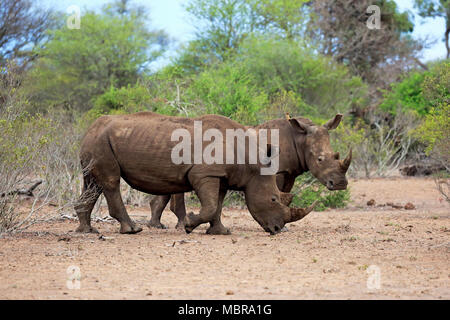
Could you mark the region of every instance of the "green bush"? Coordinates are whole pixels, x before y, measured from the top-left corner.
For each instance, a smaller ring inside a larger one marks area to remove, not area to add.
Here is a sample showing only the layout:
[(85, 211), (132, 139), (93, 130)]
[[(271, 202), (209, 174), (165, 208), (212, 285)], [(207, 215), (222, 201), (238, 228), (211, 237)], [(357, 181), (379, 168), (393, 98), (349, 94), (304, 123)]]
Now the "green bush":
[(154, 100), (151, 96), (147, 88), (137, 83), (134, 87), (130, 86), (119, 88), (120, 89), (112, 87), (103, 94), (97, 97), (94, 102), (94, 107), (79, 118), (78, 125), (82, 128), (86, 129), (92, 122), (102, 115), (115, 114), (126, 114), (144, 111), (153, 111)]
[(360, 78), (352, 76), (346, 67), (335, 62), (331, 59), (318, 54), (307, 46), (301, 43), (284, 39), (255, 37), (244, 41), (236, 54), (223, 62), (217, 61), (211, 66), (205, 66), (197, 73), (187, 73), (178, 60), (172, 65), (149, 77), (149, 85), (152, 95), (162, 102), (161, 107), (170, 106), (170, 114), (179, 114), (193, 116), (208, 113), (220, 114), (246, 124), (257, 124), (269, 119), (282, 117), (286, 111), (293, 115), (299, 115), (317, 118), (330, 118), (339, 112), (344, 113), (351, 108), (362, 106), (365, 102), (367, 88)]
[(93, 111), (103, 114), (114, 114), (131, 113), (152, 110), (152, 99), (147, 88), (146, 88), (138, 84), (135, 86), (131, 86), (123, 87), (119, 89), (112, 87), (107, 91), (96, 99), (94, 103)]
[(411, 133), (417, 127), (419, 120), (415, 111), (407, 110), (397, 112), (397, 115), (391, 119), (386, 119), (385, 113), (379, 112), (375, 112), (371, 115), (373, 119), (371, 124), (359, 119), (353, 125), (349, 119), (346, 119), (334, 130), (330, 134), (331, 143), (336, 151), (340, 152), (342, 158), (346, 155), (350, 146), (353, 151), (353, 159), (351, 165), (347, 174), (353, 177), (358, 176), (364, 176), (369, 179), (372, 176), (386, 176), (399, 168), (417, 142), (417, 139)]
[(350, 200), (350, 190), (347, 188), (346, 190), (330, 191), (317, 180), (308, 172), (298, 177), (297, 178), (291, 193), (295, 194), (291, 206), (306, 208), (311, 205), (314, 201), (318, 200), (319, 201), (314, 210), (317, 211), (323, 211), (328, 208), (345, 208)]
[(384, 93), (384, 100), (380, 105), (381, 109), (394, 115), (400, 110), (405, 111), (412, 110), (423, 116), (429, 113), (431, 109), (436, 107), (442, 103), (450, 103), (450, 61), (446, 60), (432, 65), (429, 71), (423, 72), (414, 71), (407, 75), (402, 81), (392, 84), (390, 90)]
[[(0, 137), (0, 165), (11, 168), (9, 170), (25, 167), (32, 163), (33, 159), (40, 153), (45, 145), (52, 142), (54, 132), (50, 129), (52, 128), (51, 121), (42, 117), (41, 115), (36, 115), (32, 116), (27, 113), (23, 113), (13, 119), (9, 119), (0, 117), (0, 131), (2, 134)], [(33, 171), (31, 167), (29, 169)]]
[(334, 116), (337, 112), (343, 113), (351, 108), (363, 104), (366, 94), (366, 86), (359, 77), (352, 76), (346, 67), (335, 62), (330, 58), (317, 54), (314, 49), (308, 48), (308, 45), (301, 42), (282, 39), (251, 38), (243, 43), (240, 54), (234, 59), (247, 74), (252, 76), (253, 84), (268, 95), (271, 103), (275, 101), (282, 92), (291, 92), (301, 99), (297, 107), (296, 113), (301, 115), (328, 118)]
[(432, 67), (431, 72), (425, 76), (422, 86), (423, 90), (423, 95), (431, 107), (436, 108), (444, 104), (450, 104), (450, 60), (446, 60), (445, 62), (439, 63)]
[(431, 155), (438, 160), (449, 169), (450, 167), (450, 103), (444, 102), (437, 107), (431, 109), (430, 113), (425, 118), (422, 124), (413, 134), (421, 141), (426, 144), (426, 151), (428, 155)]
[[(95, 98), (108, 90), (111, 86), (120, 88), (137, 82), (141, 74), (149, 70), (148, 65), (162, 55), (166, 47), (167, 37), (163, 31), (148, 29), (148, 15), (143, 11), (129, 10), (129, 14), (120, 14), (110, 6), (105, 6), (101, 12), (97, 13), (90, 11), (84, 13), (81, 17), (81, 30), (70, 30), (63, 22), (58, 29), (48, 31), (49, 41), (35, 49), (38, 58), (34, 64), (27, 82), (28, 90), (32, 93), (34, 109), (40, 111), (44, 111), (50, 106), (62, 106), (84, 112), (90, 109)], [(60, 21), (65, 22), (65, 17)]]
[(224, 115), (244, 124), (248, 125), (257, 123), (257, 115), (260, 110), (266, 106), (268, 102), (267, 95), (254, 84), (254, 79), (242, 68), (238, 65), (231, 63), (226, 63), (203, 72), (196, 77), (188, 90), (187, 95), (199, 108), (204, 107), (203, 113), (208, 113)]
[(422, 85), (426, 74), (422, 72), (413, 72), (400, 82), (395, 83), (391, 85), (391, 91), (386, 92), (384, 100), (379, 107), (385, 111), (395, 115), (397, 110), (414, 110), (421, 115), (425, 115), (429, 111), (427, 103), (423, 96), (423, 92)]

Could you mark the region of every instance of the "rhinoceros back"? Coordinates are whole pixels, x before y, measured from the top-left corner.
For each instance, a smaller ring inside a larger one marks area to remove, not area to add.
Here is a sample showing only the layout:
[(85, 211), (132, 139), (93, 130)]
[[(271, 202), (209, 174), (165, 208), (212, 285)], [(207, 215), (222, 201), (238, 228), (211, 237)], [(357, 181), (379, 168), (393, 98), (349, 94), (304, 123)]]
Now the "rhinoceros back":
[[(174, 165), (171, 156), (172, 150), (180, 141), (171, 141), (172, 133), (178, 129), (186, 129), (194, 138), (194, 121), (202, 121), (203, 131), (213, 127), (223, 132), (227, 129), (245, 128), (239, 124), (223, 116), (209, 115), (197, 118), (188, 118), (165, 116), (150, 112), (143, 112), (129, 115), (114, 115), (100, 117), (89, 129), (82, 143), (81, 154), (82, 162), (87, 163), (91, 160), (99, 161), (111, 151), (120, 168), (120, 174), (124, 180), (134, 188), (141, 191), (156, 194), (162, 194), (183, 192), (193, 190), (186, 176), (194, 165), (192, 160), (191, 163)], [(212, 165), (211, 170), (227, 170), (222, 166)]]

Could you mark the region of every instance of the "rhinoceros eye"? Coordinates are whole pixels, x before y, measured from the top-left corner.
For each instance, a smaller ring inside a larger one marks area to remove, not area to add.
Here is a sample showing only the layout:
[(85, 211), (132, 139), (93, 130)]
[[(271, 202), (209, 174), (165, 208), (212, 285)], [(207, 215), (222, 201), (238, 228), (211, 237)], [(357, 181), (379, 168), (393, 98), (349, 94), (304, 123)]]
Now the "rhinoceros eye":
[(322, 162), (324, 160), (324, 156), (319, 156), (318, 159), (319, 162)]
[(274, 203), (277, 199), (275, 195), (274, 196), (273, 195), (271, 199)]

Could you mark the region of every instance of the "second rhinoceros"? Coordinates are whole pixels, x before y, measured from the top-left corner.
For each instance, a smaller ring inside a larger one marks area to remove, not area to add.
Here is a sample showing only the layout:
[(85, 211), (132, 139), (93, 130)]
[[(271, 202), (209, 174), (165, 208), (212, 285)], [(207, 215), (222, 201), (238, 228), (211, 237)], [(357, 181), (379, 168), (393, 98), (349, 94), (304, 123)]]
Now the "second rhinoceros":
[[(185, 231), (190, 232), (200, 224), (210, 222), (209, 234), (227, 234), (228, 232), (220, 222), (222, 203), (228, 189), (244, 191), (247, 205), (252, 216), (264, 230), (273, 234), (278, 233), (285, 224), (302, 218), (312, 211), (314, 204), (307, 209), (287, 207), (292, 197), (283, 197), (277, 186), (275, 175), (261, 175), (261, 169), (267, 164), (218, 164), (174, 163), (173, 151), (178, 143), (172, 139), (173, 132), (180, 129), (195, 136), (195, 121), (201, 121), (204, 130), (213, 129), (223, 132), (227, 130), (247, 130), (245, 127), (225, 117), (214, 115), (209, 115), (193, 119), (165, 116), (149, 112), (143, 112), (130, 115), (103, 116), (96, 120), (88, 130), (82, 142), (80, 156), (82, 166), (85, 170), (83, 191), (79, 203), (75, 208), (80, 222), (77, 232), (97, 232), (91, 225), (91, 212), (101, 192), (106, 198), (110, 215), (120, 222), (120, 232), (132, 234), (142, 231), (130, 218), (123, 203), (120, 191), (120, 178), (124, 179), (132, 188), (149, 194), (164, 195), (195, 191), (199, 198), (202, 206), (199, 214), (189, 214), (184, 219)], [(242, 152), (236, 143), (234, 153)]]
[[(342, 114), (338, 114), (333, 118), (321, 126), (315, 125), (311, 120), (301, 117), (282, 119), (275, 119), (254, 127), (255, 130), (264, 129), (278, 129), (280, 150), (279, 159), (279, 167), (276, 180), (279, 190), (286, 193), (290, 192), (294, 184), (296, 177), (308, 171), (330, 190), (339, 190), (346, 189), (347, 185), (347, 180), (345, 175), (350, 165), (352, 157), (351, 150), (345, 159), (341, 160), (338, 152), (333, 152), (330, 144), (330, 140), (328, 131), (336, 128), (339, 124), (342, 118)], [(151, 220), (147, 224), (149, 227), (166, 228), (160, 221), (161, 215), (165, 207), (170, 199), (170, 208), (178, 218), (177, 228), (184, 228), (184, 218), (186, 214), (184, 199), (184, 194), (173, 194), (154, 197), (150, 203), (152, 214)]]

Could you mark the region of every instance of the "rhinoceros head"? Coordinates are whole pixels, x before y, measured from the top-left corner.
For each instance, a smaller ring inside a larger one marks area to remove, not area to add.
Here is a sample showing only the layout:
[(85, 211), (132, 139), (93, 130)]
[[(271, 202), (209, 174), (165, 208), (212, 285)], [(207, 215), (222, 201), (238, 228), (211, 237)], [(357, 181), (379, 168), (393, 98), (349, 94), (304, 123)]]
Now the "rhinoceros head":
[(286, 223), (293, 222), (301, 219), (313, 210), (317, 202), (307, 208), (290, 208), (288, 207), (292, 200), (293, 195), (291, 194), (280, 192), (276, 184), (276, 180), (275, 176), (265, 175), (255, 175), (247, 185), (245, 191), (246, 202), (249, 210), (252, 216), (266, 232), (273, 234), (279, 233)]
[(335, 153), (332, 149), (330, 143), (329, 130), (335, 129), (339, 124), (342, 118), (342, 114), (338, 114), (333, 118), (322, 126), (318, 126), (308, 123), (301, 118), (292, 118), (289, 121), (294, 130), (294, 138), (299, 159), (303, 157), (309, 171), (323, 184), (330, 190), (339, 190), (346, 189), (348, 183), (345, 175), (350, 165), (352, 157), (352, 153), (351, 148), (345, 160), (339, 160), (339, 153)]

